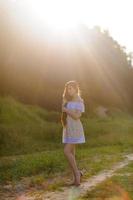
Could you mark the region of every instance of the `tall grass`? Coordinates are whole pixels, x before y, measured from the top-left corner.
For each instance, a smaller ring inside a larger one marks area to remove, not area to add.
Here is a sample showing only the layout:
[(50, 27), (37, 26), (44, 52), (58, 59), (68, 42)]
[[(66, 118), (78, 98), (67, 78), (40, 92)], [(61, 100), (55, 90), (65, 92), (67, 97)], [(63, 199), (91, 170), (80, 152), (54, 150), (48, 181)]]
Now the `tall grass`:
[(37, 106), (25, 105), (9, 96), (10, 97), (1, 97), (0, 100), (0, 151), (0, 155), (7, 155), (20, 154), (38, 151), (44, 150), (48, 148), (52, 148), (53, 150), (53, 145), (51, 145), (57, 143), (57, 146), (61, 144), (61, 142), (59, 138), (60, 137), (62, 128), (60, 123), (60, 113), (55, 112), (53, 111), (49, 112), (46, 110)]
[[(30, 105), (24, 104), (16, 100), (10, 96), (5, 97), (1, 97), (0, 100), (0, 155), (3, 156), (7, 155), (23, 154), (37, 152), (47, 150), (54, 150), (58, 148), (62, 148), (62, 127), (60, 121), (60, 113), (53, 111), (50, 112), (36, 105)], [(105, 119), (101, 119), (95, 116), (91, 115), (87, 117), (82, 116), (81, 120), (83, 124), (86, 138), (86, 143), (80, 145), (82, 148), (90, 146), (113, 145), (117, 144), (124, 145), (133, 145), (133, 118), (130, 114), (122, 112), (115, 112)]]
[[(6, 180), (10, 180), (19, 178), (25, 176), (33, 175), (43, 171), (47, 174), (51, 172), (62, 171), (66, 170), (66, 161), (64, 158), (62, 146), (62, 127), (60, 121), (60, 113), (52, 111), (50, 112), (36, 105), (33, 106), (21, 103), (10, 96), (5, 97), (0, 97), (0, 154), (1, 158), (0, 163), (0, 182), (4, 182)], [(108, 163), (115, 161), (120, 158), (120, 154), (118, 157), (117, 155), (132, 149), (133, 141), (133, 117), (128, 113), (118, 112), (114, 112), (107, 118), (103, 119), (99, 118), (91, 113), (82, 116), (81, 120), (84, 128), (86, 143), (80, 145), (78, 149), (77, 159), (86, 159), (90, 158), (88, 162), (82, 163), (82, 166), (88, 167), (88, 163), (90, 168), (92, 163), (93, 174), (110, 164)], [(97, 156), (100, 160), (98, 165), (95, 160)], [(110, 153), (111, 159), (107, 159)]]

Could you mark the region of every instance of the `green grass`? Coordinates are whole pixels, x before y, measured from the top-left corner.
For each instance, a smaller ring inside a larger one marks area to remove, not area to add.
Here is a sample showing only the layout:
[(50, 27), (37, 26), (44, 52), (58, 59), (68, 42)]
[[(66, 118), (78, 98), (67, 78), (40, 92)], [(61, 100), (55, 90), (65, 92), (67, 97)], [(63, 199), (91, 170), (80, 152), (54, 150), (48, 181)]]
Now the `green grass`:
[[(0, 157), (1, 155), (0, 164), (0, 182), (3, 183), (8, 180), (19, 180), (21, 177), (35, 175), (42, 173), (45, 178), (50, 177), (51, 174), (55, 176), (57, 172), (63, 173), (68, 170), (68, 164), (63, 154), (62, 133), (62, 129), (60, 121), (60, 113), (52, 111), (50, 112), (36, 105), (29, 105), (19, 102), (10, 96), (0, 98)], [(80, 168), (86, 169), (85, 179), (105, 168), (109, 168), (114, 163), (122, 159), (122, 155), (132, 151), (133, 139), (133, 118), (130, 114), (121, 112), (112, 113), (107, 119), (101, 119), (91, 114), (83, 115), (81, 119), (84, 127), (86, 142), (85, 144), (80, 144), (76, 146), (76, 156)]]
[[(10, 97), (1, 97), (0, 100), (0, 156), (16, 155), (23, 154), (31, 153), (48, 150), (55, 150), (62, 147), (62, 127), (60, 121), (60, 113), (52, 111), (50, 112), (38, 106), (29, 105), (16, 101), (13, 97), (9, 96)], [(86, 139), (86, 143), (80, 146), (82, 147), (95, 146), (101, 146), (118, 144), (126, 146), (133, 145), (133, 117), (127, 113), (119, 112), (111, 114), (109, 118), (105, 119), (101, 119), (90, 114), (87, 118), (83, 115), (81, 119), (84, 127)]]
[[(3, 183), (7, 181), (19, 180), (22, 178), (21, 177), (34, 175), (42, 173), (44, 174), (42, 175), (46, 178), (50, 177), (50, 175), (56, 175), (57, 172), (62, 173), (67, 172), (69, 168), (65, 157), (63, 153), (63, 149), (58, 149), (60, 150), (52, 151), (46, 151), (32, 154), (28, 154), (19, 156), (3, 157), (0, 162), (0, 182)], [(93, 175), (97, 174), (100, 170), (111, 168), (113, 164), (117, 162), (122, 159), (122, 157), (125, 153), (123, 147), (117, 145), (111, 146), (99, 147), (82, 149), (78, 148), (77, 147), (76, 153), (76, 157), (79, 168), (84, 169), (85, 169), (86, 172), (84, 178), (86, 179)], [(129, 153), (132, 150), (128, 149)]]
[(78, 198), (77, 200), (86, 200), (84, 199), (91, 200), (107, 199), (112, 200), (129, 200), (133, 199), (133, 161), (132, 163), (118, 171), (116, 173), (113, 177), (108, 179), (97, 186), (92, 190), (86, 193), (82, 198)]
[(53, 143), (55, 143), (54, 148), (58, 148), (59, 145), (60, 147), (61, 141), (59, 139), (61, 132), (61, 124), (59, 124), (59, 113), (53, 111), (49, 112), (48, 111), (43, 109), (38, 106), (25, 105), (17, 101), (11, 97), (0, 98), (0, 156), (16, 155), (30, 153), (38, 151), (41, 151), (49, 149), (53, 149)]

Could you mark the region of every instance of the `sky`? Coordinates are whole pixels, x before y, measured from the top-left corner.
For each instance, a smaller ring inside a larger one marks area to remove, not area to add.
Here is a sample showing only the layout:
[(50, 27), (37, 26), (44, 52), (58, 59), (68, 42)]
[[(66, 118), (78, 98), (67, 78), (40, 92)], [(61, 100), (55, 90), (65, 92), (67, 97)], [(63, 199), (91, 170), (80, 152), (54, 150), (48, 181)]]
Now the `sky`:
[(8, 9), (8, 12), (12, 12), (16, 17), (18, 23), (22, 23), (28, 26), (31, 22), (34, 30), (38, 30), (38, 26), (42, 26), (46, 24), (51, 28), (51, 30), (55, 31), (60, 34), (65, 32), (69, 30), (71, 31), (77, 24), (81, 23), (85, 24), (90, 28), (98, 24), (102, 29), (108, 29), (112, 37), (116, 40), (123, 46), (125, 46), (128, 52), (133, 52), (133, 24), (132, 26), (133, 12), (132, 10), (133, 6), (133, 0), (1, 0), (0, 6), (5, 4)]

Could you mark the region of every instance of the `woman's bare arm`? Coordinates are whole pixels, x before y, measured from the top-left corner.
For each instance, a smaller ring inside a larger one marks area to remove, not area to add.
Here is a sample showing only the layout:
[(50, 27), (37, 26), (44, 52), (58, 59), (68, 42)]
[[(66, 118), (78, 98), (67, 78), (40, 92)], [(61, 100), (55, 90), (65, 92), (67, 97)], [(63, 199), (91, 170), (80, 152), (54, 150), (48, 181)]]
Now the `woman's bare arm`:
[(74, 119), (75, 119), (75, 120), (80, 118), (81, 116), (81, 112), (77, 110), (74, 110), (66, 109), (66, 113)]

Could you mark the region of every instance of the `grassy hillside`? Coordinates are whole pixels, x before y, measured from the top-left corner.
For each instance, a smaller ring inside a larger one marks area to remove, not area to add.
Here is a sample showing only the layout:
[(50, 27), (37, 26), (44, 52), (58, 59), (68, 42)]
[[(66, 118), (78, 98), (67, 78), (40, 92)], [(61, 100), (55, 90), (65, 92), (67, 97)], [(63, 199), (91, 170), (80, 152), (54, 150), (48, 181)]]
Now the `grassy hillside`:
[[(44, 171), (45, 177), (49, 175), (50, 172), (55, 173), (58, 171), (63, 172), (67, 170), (67, 162), (63, 155), (62, 132), (62, 127), (60, 121), (60, 113), (54, 112), (55, 111), (50, 112), (37, 106), (25, 105), (17, 101), (10, 96), (0, 98), (0, 153), (1, 157), (0, 166), (0, 181), (11, 180), (19, 178), (23, 176), (28, 176), (38, 174)], [(88, 113), (87, 118), (83, 115), (81, 119), (84, 127), (86, 140), (86, 144), (80, 144), (76, 154), (77, 158), (81, 162), (80, 166), (89, 170), (87, 177), (106, 167), (109, 167), (111, 163), (115, 162), (121, 158), (121, 154), (132, 151), (133, 139), (133, 117), (127, 113), (122, 112), (118, 112), (113, 112), (107, 119), (101, 119), (97, 117), (92, 113)], [(98, 157), (98, 163), (96, 161)], [(85, 162), (87, 158), (88, 162)]]
[[(19, 154), (32, 153), (47, 150), (53, 150), (62, 147), (62, 127), (60, 121), (60, 113), (52, 111), (50, 112), (36, 105), (36, 106), (24, 104), (15, 100), (12, 96), (5, 97), (1, 97), (0, 100), (0, 156), (11, 155), (15, 155)], [(82, 120), (85, 131), (86, 140), (86, 144), (81, 144), (81, 148), (87, 146), (96, 146), (117, 144), (126, 145), (133, 145), (133, 117), (127, 113), (120, 112), (116, 112), (111, 114), (111, 116), (105, 119), (101, 119), (91, 114), (86, 117), (82, 116), (81, 120)]]
[(48, 111), (41, 108), (39, 106), (25, 105), (17, 101), (10, 96), (2, 98), (0, 98), (0, 147), (1, 149), (0, 154), (1, 156), (5, 155), (22, 154), (32, 152), (41, 151), (47, 149), (48, 146), (49, 150), (53, 148), (53, 143), (59, 145), (61, 144), (60, 138), (61, 132), (61, 124), (57, 123), (60, 121), (60, 114), (56, 112), (53, 111), (49, 112)]

